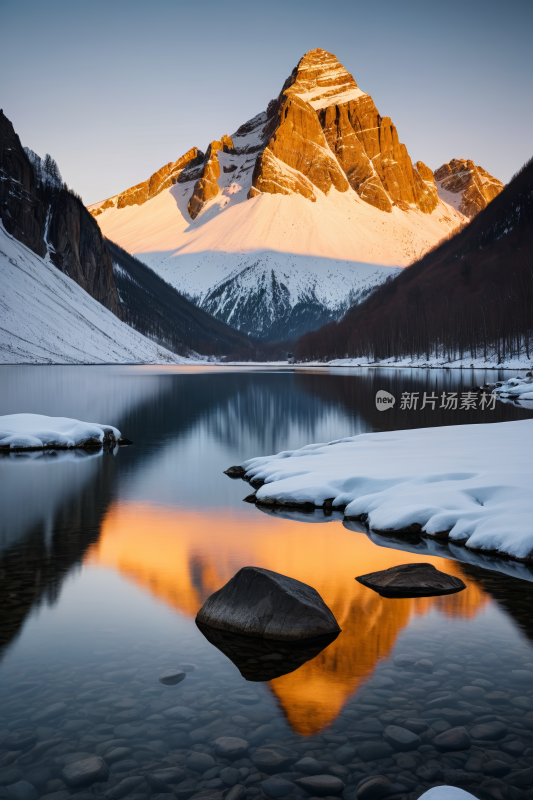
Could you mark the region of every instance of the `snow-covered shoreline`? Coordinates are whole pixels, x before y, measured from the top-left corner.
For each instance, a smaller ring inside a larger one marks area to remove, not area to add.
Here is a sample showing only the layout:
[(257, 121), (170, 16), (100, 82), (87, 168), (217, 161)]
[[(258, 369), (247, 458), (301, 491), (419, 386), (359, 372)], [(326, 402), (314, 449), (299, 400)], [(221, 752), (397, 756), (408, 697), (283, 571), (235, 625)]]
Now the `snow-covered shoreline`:
[(503, 556), (528, 563), (533, 560), (533, 468), (531, 460), (532, 419), (511, 422), (432, 428), (365, 434), (324, 444), (312, 444), (299, 450), (282, 452), (275, 455), (250, 459), (242, 464), (247, 479), (259, 487), (254, 500), (261, 505), (344, 510), (344, 519), (363, 520), (373, 532), (412, 533), (466, 547), (471, 550)]
[(23, 413), (4, 416), (0, 416), (0, 452), (54, 449), (93, 448), (110, 447), (120, 444), (122, 439), (121, 432), (113, 426), (86, 422), (64, 417), (52, 417), (36, 414)]
[(430, 369), (485, 369), (490, 370), (511, 369), (519, 371), (533, 369), (533, 358), (528, 359), (525, 354), (519, 358), (513, 358), (499, 361), (495, 358), (491, 359), (478, 358), (474, 359), (469, 356), (453, 361), (447, 361), (443, 359), (428, 359), (412, 360), (407, 358), (402, 360), (388, 359), (374, 362), (355, 358), (344, 358), (325, 361), (295, 362), (295, 366), (304, 367), (353, 367), (392, 368), (402, 369), (407, 368)]

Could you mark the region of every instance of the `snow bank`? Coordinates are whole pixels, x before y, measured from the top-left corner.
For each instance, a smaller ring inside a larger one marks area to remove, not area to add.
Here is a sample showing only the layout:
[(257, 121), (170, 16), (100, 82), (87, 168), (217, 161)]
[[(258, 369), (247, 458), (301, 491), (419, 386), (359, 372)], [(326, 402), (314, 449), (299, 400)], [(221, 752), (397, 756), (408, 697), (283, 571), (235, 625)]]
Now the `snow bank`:
[(19, 414), (0, 416), (0, 450), (39, 450), (47, 448), (57, 448), (61, 449), (91, 447), (96, 447), (106, 445), (114, 445), (121, 437), (120, 431), (113, 426), (90, 423), (63, 417), (51, 417), (35, 414), (24, 413)]
[(399, 359), (392, 358), (375, 361), (369, 361), (364, 358), (339, 358), (326, 362), (322, 361), (314, 362), (298, 362), (305, 366), (327, 366), (360, 367), (370, 366), (408, 368), (418, 367), (423, 368), (436, 368), (459, 369), (469, 368), (484, 369), (533, 369), (533, 360), (523, 351), (520, 356), (516, 355), (501, 359), (495, 349), (487, 353), (487, 358), (480, 356), (475, 357), (471, 354), (467, 354), (462, 358), (451, 360), (441, 356), (434, 355), (429, 359), (422, 357), (418, 359), (407, 357)]
[(510, 399), (522, 401), (533, 401), (533, 377), (529, 375), (530, 376), (513, 378), (492, 389), (498, 395), (500, 399)]
[(81, 364), (85, 363), (102, 364), (146, 363), (151, 364), (190, 364), (195, 362), (181, 357), (150, 340), (128, 326), (95, 300), (76, 283), (47, 260), (39, 257), (7, 233), (0, 220), (0, 284), (2, 288), (0, 303), (0, 364)]
[(301, 449), (248, 460), (242, 465), (252, 482), (265, 483), (257, 492), (257, 503), (270, 505), (330, 507), (344, 510), (346, 519), (363, 519), (375, 531), (420, 531), (426, 536), (466, 545), (470, 549), (507, 555), (520, 560), (529, 561), (533, 552), (533, 463), (531, 457), (533, 419), (500, 423), (431, 428), (359, 435), (325, 444), (311, 444)]
[(474, 800), (475, 796), (462, 789), (455, 787), (445, 785), (443, 786), (438, 786), (434, 787), (422, 794), (419, 798), (419, 800)]

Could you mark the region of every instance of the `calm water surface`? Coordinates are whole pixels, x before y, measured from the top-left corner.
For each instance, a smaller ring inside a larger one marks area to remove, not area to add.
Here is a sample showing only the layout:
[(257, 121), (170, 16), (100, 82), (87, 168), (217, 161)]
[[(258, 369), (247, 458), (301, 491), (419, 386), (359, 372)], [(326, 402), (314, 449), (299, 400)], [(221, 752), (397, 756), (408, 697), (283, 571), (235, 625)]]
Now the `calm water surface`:
[[(305, 371), (124, 367), (1, 367), (0, 372), (0, 415), (25, 411), (114, 424), (135, 444), (112, 454), (65, 453), (20, 455), (0, 458), (0, 798), (30, 800), (49, 795), (51, 800), (109, 792), (110, 800), (126, 796), (140, 800), (163, 794), (185, 800), (201, 793), (219, 798), (235, 785), (231, 798), (332, 796), (380, 798), (366, 783), (371, 776), (387, 776), (387, 796), (414, 798), (438, 782), (459, 785), (480, 797), (519, 800), (531, 792), (533, 765), (533, 665), (531, 608), (533, 577), (522, 565), (463, 563), (464, 550), (428, 551), (425, 542), (385, 540), (317, 511), (313, 514), (267, 513), (241, 501), (249, 492), (248, 484), (228, 479), (222, 471), (250, 457), (376, 430), (501, 421), (533, 416), (533, 410), (499, 402), (494, 410), (401, 410), (399, 400), (402, 392), (464, 392), (474, 385), (515, 374), (478, 371), (358, 370)], [(279, 677), (279, 664), (272, 680), (247, 681), (228, 657), (205, 639), (193, 621), (206, 598), (246, 565), (264, 566), (315, 586), (335, 615), (343, 631), (333, 643), (292, 671)], [(466, 581), (466, 591), (442, 598), (386, 600), (353, 580), (356, 575), (414, 561), (428, 561)], [(237, 736), (249, 744), (239, 758), (221, 758), (212, 743), (222, 736)], [(157, 679), (165, 670), (185, 664), (187, 678), (177, 686), (165, 687)], [(373, 396), (382, 388), (399, 398), (394, 410), (377, 412)], [(70, 766), (95, 756), (105, 758), (97, 775)], [(264, 783), (271, 774), (292, 782), (287, 788)], [(312, 772), (327, 776), (321, 788), (306, 782)], [(403, 728), (403, 741), (391, 740), (390, 724)], [(150, 778), (154, 771), (171, 768), (160, 783)], [(405, 730), (416, 736), (406, 745)]]

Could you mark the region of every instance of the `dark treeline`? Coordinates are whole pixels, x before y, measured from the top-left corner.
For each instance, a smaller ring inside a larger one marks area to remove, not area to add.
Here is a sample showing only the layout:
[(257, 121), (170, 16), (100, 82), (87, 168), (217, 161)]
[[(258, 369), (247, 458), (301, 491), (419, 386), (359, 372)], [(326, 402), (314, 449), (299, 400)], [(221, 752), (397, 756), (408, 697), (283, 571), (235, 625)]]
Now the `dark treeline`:
[(234, 329), (205, 312), (167, 283), (151, 269), (112, 241), (105, 239), (111, 257), (114, 276), (123, 309), (124, 321), (139, 332), (176, 353), (187, 356), (191, 352), (220, 356), (238, 350), (245, 358), (250, 359), (251, 342), (246, 335)]
[(514, 177), (500, 195), (467, 226), (380, 287), (363, 303), (353, 308), (338, 322), (331, 323), (302, 337), (294, 346), (298, 360), (327, 360), (347, 357), (373, 361), (406, 358), (425, 361), (435, 358), (450, 361), (466, 358), (496, 358), (501, 361), (520, 355), (533, 358), (533, 158)]

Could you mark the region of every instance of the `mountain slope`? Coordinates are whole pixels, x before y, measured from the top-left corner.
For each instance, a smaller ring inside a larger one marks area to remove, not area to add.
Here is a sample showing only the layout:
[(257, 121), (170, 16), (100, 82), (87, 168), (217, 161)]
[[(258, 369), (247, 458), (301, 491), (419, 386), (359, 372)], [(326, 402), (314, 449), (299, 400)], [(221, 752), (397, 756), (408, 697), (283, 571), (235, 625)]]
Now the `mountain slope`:
[(238, 349), (242, 351), (251, 346), (248, 338), (196, 306), (144, 264), (111, 241), (105, 240), (111, 257), (115, 279), (123, 308), (124, 321), (144, 335), (173, 351), (185, 355), (191, 350), (216, 355), (226, 354)]
[[(7, 232), (28, 247), (37, 255), (43, 257), (48, 253), (53, 264), (62, 272), (74, 280), (96, 300), (120, 318), (122, 311), (113, 275), (111, 262), (99, 228), (78, 197), (64, 187), (57, 166), (49, 156), (43, 161), (32, 151), (24, 149), (11, 123), (0, 109), (0, 217)], [(51, 161), (54, 168), (51, 172), (46, 169)]]
[(73, 280), (57, 269), (48, 256), (44, 260), (7, 233), (0, 221), (0, 280), (2, 291), (0, 299), (0, 364), (30, 364), (133, 363), (184, 364), (191, 362), (152, 342), (117, 318), (113, 313), (93, 298)]
[(329, 359), (341, 356), (374, 360), (403, 359), (452, 361), (469, 356), (499, 363), (507, 358), (523, 355), (533, 358), (533, 158), (495, 198), (461, 232), (406, 269), (392, 281), (380, 288), (360, 306), (352, 308), (341, 321), (304, 336), (295, 347), (298, 357), (305, 360)]
[(431, 170), (419, 161), (415, 168), (389, 117), (381, 117), (373, 102), (332, 54), (316, 48), (303, 57), (267, 110), (245, 123), (232, 135), (213, 140), (204, 154), (196, 148), (163, 168), (164, 190), (158, 173), (141, 185), (89, 207), (106, 236), (146, 263), (168, 282), (195, 299), (199, 305), (233, 326), (263, 339), (291, 337), (328, 319), (340, 317), (351, 302), (363, 297), (402, 267), (419, 257), (468, 218), (457, 209), (440, 199)]
[(504, 184), (492, 176), (481, 167), (475, 165), (471, 160), (459, 159), (452, 159), (449, 163), (445, 163), (432, 174), (434, 179), (439, 197), (469, 218), (473, 218), (479, 211), (484, 209), (504, 188)]

